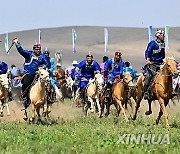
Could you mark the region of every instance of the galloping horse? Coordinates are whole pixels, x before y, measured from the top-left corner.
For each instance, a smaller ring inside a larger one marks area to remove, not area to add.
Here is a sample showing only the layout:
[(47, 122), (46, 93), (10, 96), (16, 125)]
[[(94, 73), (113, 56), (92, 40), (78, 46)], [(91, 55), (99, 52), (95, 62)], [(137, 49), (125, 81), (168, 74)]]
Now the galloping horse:
[[(94, 112), (94, 106), (95, 108), (94, 99), (97, 104), (98, 110), (100, 114), (100, 108), (101, 110), (99, 102), (99, 95), (103, 88), (103, 76), (99, 73), (96, 74), (95, 75), (94, 79), (89, 80), (89, 82), (87, 86), (86, 85), (85, 95), (87, 99), (85, 100), (86, 102), (86, 104), (83, 104), (83, 109), (86, 116), (87, 115), (87, 111), (90, 107), (91, 112)], [(84, 105), (85, 105), (87, 106), (84, 107)]]
[[(125, 117), (125, 120), (128, 121), (128, 120), (125, 113), (125, 108), (124, 110), (123, 105), (127, 103), (128, 99), (127, 101), (128, 89), (129, 87), (133, 87), (134, 85), (132, 81), (132, 77), (130, 73), (124, 73), (123, 77), (123, 81), (120, 80), (120, 79), (116, 81), (113, 85), (112, 90), (112, 97), (111, 102), (107, 103), (106, 106), (107, 111), (105, 115), (106, 116), (108, 116), (110, 111), (110, 107), (113, 103), (114, 104), (117, 110), (117, 115), (118, 117), (121, 109)], [(104, 102), (105, 96), (102, 96), (101, 101), (101, 110), (100, 117), (102, 117), (102, 114), (104, 109), (104, 105), (105, 101)], [(130, 106), (132, 107), (131, 104)]]
[(31, 87), (30, 91), (30, 95), (29, 95), (32, 107), (32, 118), (29, 120), (34, 121), (35, 117), (35, 109), (36, 111), (38, 116), (38, 120), (40, 120), (40, 108), (42, 105), (43, 107), (46, 102), (46, 91), (45, 86), (46, 86), (45, 84), (50, 82), (49, 76), (49, 72), (48, 71), (43, 69), (44, 68), (39, 68), (39, 77), (37, 82)]
[[(160, 111), (158, 116), (156, 120), (156, 124), (158, 124), (160, 119), (163, 114), (166, 122), (166, 127), (169, 127), (168, 116), (168, 114), (166, 110), (166, 106), (168, 105), (169, 99), (173, 98), (172, 97), (172, 77), (174, 77), (178, 75), (176, 64), (176, 62), (173, 57), (166, 57), (163, 65), (162, 66), (160, 71), (156, 76), (154, 80), (152, 89), (153, 91), (153, 98), (150, 100), (148, 100), (149, 106), (149, 111), (146, 112), (146, 114), (150, 114), (152, 113), (151, 108), (151, 101), (154, 100), (158, 100), (160, 105)], [(138, 93), (137, 97), (135, 113), (132, 119), (135, 120), (137, 115), (138, 108), (140, 107), (140, 103), (142, 99), (142, 92), (144, 81), (144, 75), (140, 76), (137, 82), (137, 86), (138, 90), (137, 93)]]
[(7, 74), (1, 74), (0, 77), (0, 116), (3, 117), (3, 111), (4, 105), (6, 106), (7, 110), (7, 115), (9, 116), (10, 114), (8, 102), (8, 93), (9, 83), (8, 79)]

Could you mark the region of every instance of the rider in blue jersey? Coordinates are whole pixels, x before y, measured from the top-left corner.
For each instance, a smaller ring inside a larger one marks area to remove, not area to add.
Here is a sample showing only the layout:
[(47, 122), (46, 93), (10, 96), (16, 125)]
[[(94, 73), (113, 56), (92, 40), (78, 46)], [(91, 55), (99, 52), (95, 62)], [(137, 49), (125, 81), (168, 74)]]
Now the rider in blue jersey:
[(95, 73), (100, 73), (100, 67), (98, 63), (94, 60), (93, 59), (93, 55), (89, 54), (87, 55), (86, 56), (86, 60), (81, 61), (80, 63), (76, 65), (76, 73), (77, 75), (80, 70), (81, 72), (81, 80), (79, 84), (81, 94), (81, 98), (83, 98), (84, 90), (85, 87), (88, 83), (91, 77), (91, 79), (93, 79), (95, 75)]
[(13, 43), (15, 43), (17, 50), (24, 58), (25, 59), (24, 66), (25, 74), (22, 79), (22, 98), (23, 104), (25, 108), (25, 112), (30, 103), (29, 94), (29, 92), (31, 84), (33, 81), (36, 74), (36, 71), (38, 71), (39, 66), (46, 65), (47, 65), (48, 69), (50, 67), (50, 63), (47, 57), (43, 54), (41, 54), (41, 48), (40, 44), (35, 44), (33, 47), (33, 51), (25, 50), (22, 47), (18, 39), (16, 37), (14, 40), (13, 38)]
[(143, 91), (144, 95), (144, 99), (151, 99), (152, 95), (151, 86), (150, 86), (152, 82), (153, 78), (156, 74), (157, 70), (158, 72), (160, 68), (160, 66), (163, 62), (163, 60), (165, 57), (165, 48), (164, 35), (164, 31), (162, 30), (157, 30), (155, 34), (156, 38), (156, 40), (153, 40), (149, 43), (145, 52), (146, 66), (145, 64), (146, 72), (145, 81)]
[(124, 62), (122, 60), (122, 53), (120, 51), (116, 51), (114, 57), (115, 58), (108, 59), (105, 64), (104, 67), (104, 78), (107, 78), (108, 72), (109, 74), (107, 81), (107, 84), (105, 90), (106, 88), (106, 95), (107, 101), (110, 101), (111, 97), (111, 88), (114, 82), (115, 78), (115, 77), (119, 76), (121, 79), (123, 74), (123, 69), (125, 66)]

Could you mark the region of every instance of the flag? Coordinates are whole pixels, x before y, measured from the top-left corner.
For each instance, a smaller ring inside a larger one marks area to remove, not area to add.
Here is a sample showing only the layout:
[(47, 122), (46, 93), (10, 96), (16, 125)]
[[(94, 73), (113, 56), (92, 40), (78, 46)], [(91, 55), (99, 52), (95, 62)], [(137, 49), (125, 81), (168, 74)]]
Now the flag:
[(8, 41), (8, 33), (6, 33), (5, 42), (5, 50), (7, 53), (9, 48)]
[(75, 48), (75, 44), (77, 39), (77, 35), (74, 29), (72, 29), (72, 37), (73, 49), (73, 53), (76, 53), (77, 52)]
[(153, 39), (153, 32), (152, 34), (153, 30), (152, 32), (152, 27), (151, 24), (148, 28), (149, 40), (150, 43)]
[(39, 30), (39, 44), (41, 44), (41, 30)]
[(169, 26), (165, 26), (165, 50), (169, 49), (168, 42), (168, 36), (170, 27)]
[(105, 52), (109, 52), (108, 45), (108, 32), (107, 28), (104, 28), (104, 32), (105, 46)]

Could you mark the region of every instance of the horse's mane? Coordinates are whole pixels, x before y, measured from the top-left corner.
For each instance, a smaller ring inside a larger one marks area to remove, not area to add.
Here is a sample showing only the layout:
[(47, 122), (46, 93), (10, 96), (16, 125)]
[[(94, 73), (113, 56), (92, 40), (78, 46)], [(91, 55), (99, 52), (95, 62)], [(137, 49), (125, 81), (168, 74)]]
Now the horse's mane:
[(164, 62), (161, 66), (160, 64), (160, 70), (163, 70), (165, 66), (167, 63), (166, 64), (167, 60), (168, 59), (175, 60), (173, 56), (171, 57), (167, 56), (164, 60)]

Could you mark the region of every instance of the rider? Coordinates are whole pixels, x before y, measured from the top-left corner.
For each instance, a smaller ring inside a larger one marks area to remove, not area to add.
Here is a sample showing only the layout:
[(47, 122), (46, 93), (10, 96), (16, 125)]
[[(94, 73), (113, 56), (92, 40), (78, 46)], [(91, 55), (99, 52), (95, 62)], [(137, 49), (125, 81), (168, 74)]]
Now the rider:
[(120, 50), (119, 50), (115, 52), (114, 58), (108, 59), (109, 60), (105, 63), (104, 68), (104, 78), (107, 78), (107, 77), (109, 71), (109, 75), (106, 84), (106, 86), (105, 90), (108, 92), (106, 92), (106, 96), (110, 101), (111, 97), (111, 88), (112, 86), (116, 76), (119, 76), (121, 79), (123, 74), (123, 69), (125, 66), (124, 62), (122, 60), (122, 52), (121, 54)]
[[(0, 61), (0, 76), (2, 74), (6, 74), (8, 70), (8, 65), (4, 62)], [(12, 101), (13, 100), (12, 93), (10, 88), (8, 88), (8, 101)]]
[(75, 59), (73, 62), (74, 63), (72, 63), (74, 68), (71, 70), (71, 77), (74, 82), (72, 89), (73, 87), (73, 93), (75, 94), (78, 88), (79, 82), (80, 82), (80, 78), (81, 74), (80, 76), (80, 70), (77, 75), (75, 70), (78, 63)]
[(80, 93), (81, 97), (83, 100), (83, 102), (85, 98), (82, 96), (84, 96), (84, 92), (85, 88), (88, 83), (91, 77), (93, 79), (95, 75), (95, 73), (100, 73), (100, 67), (98, 63), (94, 60), (93, 59), (93, 55), (89, 53), (90, 54), (86, 55), (86, 60), (81, 61), (79, 64), (78, 63), (75, 70), (77, 75), (80, 70), (81, 72), (81, 80), (79, 84), (80, 89)]
[(135, 79), (136, 78), (136, 74), (134, 70), (130, 65), (130, 62), (126, 61), (128, 62), (125, 62), (125, 66), (123, 70), (123, 72), (127, 72), (131, 74), (132, 78)]
[(143, 91), (144, 95), (144, 99), (150, 99), (152, 97), (152, 93), (151, 92), (151, 97), (149, 94), (153, 77), (155, 76), (157, 71), (160, 69), (160, 66), (163, 62), (164, 57), (165, 59), (165, 52), (164, 31), (162, 30), (157, 30), (155, 34), (156, 38), (156, 40), (153, 40), (149, 43), (145, 52), (146, 66), (145, 64), (146, 72), (148, 74), (146, 74), (144, 86)]
[(65, 71), (66, 73), (66, 77), (72, 76), (71, 75), (72, 68), (73, 70), (78, 63), (77, 60), (73, 60), (72, 65), (73, 66), (68, 66)]
[(14, 40), (13, 38), (13, 43), (15, 43), (17, 50), (25, 59), (24, 66), (25, 74), (22, 79), (22, 98), (23, 104), (25, 108), (25, 113), (27, 108), (30, 104), (29, 96), (28, 96), (31, 84), (33, 81), (35, 77), (36, 73), (36, 71), (38, 71), (39, 66), (43, 65), (47, 65), (48, 69), (50, 67), (50, 63), (47, 57), (43, 54), (41, 54), (41, 48), (40, 44), (35, 44), (33, 47), (33, 51), (24, 50), (21, 45), (18, 39), (16, 37)]
[(21, 78), (23, 74), (23, 71), (17, 67), (13, 64), (11, 65), (11, 69), (9, 73), (9, 76), (11, 80), (11, 84), (13, 88), (14, 87), (17, 88), (22, 87)]
[[(52, 104), (53, 103), (54, 103), (56, 95), (55, 94), (55, 90), (56, 86), (59, 87), (59, 83), (54, 80), (53, 73), (55, 69), (55, 63), (54, 58), (51, 58), (50, 55), (50, 51), (46, 48), (43, 53), (49, 60), (50, 63), (49, 72), (50, 81), (52, 86), (48, 87), (47, 93), (48, 91), (48, 97)], [(45, 68), (48, 66), (44, 65), (44, 69)], [(52, 87), (54, 88), (51, 88)]]

